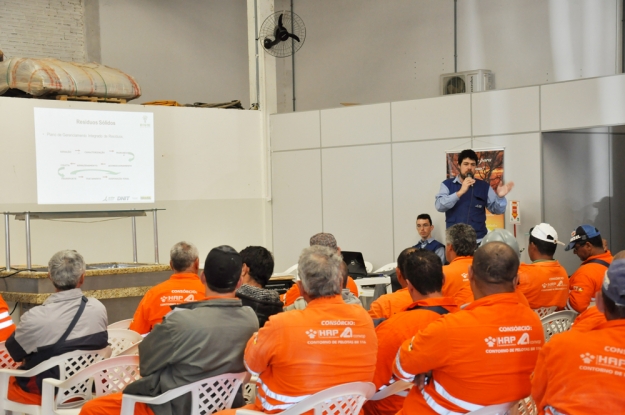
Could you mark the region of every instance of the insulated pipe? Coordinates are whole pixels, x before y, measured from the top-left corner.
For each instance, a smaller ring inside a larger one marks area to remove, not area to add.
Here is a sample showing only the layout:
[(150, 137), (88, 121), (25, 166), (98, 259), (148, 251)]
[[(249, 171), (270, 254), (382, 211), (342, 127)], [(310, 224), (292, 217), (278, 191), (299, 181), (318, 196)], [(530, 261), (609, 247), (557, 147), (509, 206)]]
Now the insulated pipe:
[(5, 230), (5, 257), (6, 271), (10, 271), (11, 267), (10, 260), (10, 241), (9, 218), (9, 214), (8, 212), (4, 212)]

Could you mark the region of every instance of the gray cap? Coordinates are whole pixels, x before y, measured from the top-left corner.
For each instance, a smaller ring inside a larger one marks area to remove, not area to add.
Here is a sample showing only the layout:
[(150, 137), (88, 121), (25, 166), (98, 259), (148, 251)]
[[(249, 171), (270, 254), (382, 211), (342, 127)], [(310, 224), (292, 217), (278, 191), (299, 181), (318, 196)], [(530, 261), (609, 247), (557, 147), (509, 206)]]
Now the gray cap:
[(487, 243), (495, 241), (503, 242), (512, 248), (516, 254), (520, 257), (520, 251), (518, 243), (515, 237), (508, 231), (504, 229), (498, 228), (490, 232), (483, 238), (481, 242), (481, 247)]

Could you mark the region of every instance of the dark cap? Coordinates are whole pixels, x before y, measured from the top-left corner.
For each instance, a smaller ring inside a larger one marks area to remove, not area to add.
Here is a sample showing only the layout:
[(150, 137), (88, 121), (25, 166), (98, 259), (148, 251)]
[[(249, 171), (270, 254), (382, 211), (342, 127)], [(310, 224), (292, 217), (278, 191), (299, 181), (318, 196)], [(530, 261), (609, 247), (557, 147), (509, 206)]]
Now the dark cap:
[(224, 245), (212, 249), (207, 256), (204, 265), (204, 272), (207, 284), (211, 287), (222, 289), (230, 289), (234, 290), (241, 276), (242, 264), (242, 259), (239, 253), (230, 246)]
[(571, 234), (570, 243), (565, 247), (565, 251), (568, 251), (574, 248), (575, 244), (580, 242), (585, 243), (588, 239), (600, 236), (599, 230), (591, 225), (581, 225), (576, 228)]
[(625, 259), (616, 259), (611, 264), (606, 272), (602, 287), (603, 294), (619, 306), (625, 306)]

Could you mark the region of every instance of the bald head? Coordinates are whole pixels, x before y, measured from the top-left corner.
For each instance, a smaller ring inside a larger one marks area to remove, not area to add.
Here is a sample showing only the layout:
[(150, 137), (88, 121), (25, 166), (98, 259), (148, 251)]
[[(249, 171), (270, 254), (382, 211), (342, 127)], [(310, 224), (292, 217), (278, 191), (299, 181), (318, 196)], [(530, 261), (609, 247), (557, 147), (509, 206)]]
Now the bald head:
[(519, 266), (519, 258), (512, 248), (505, 243), (497, 241), (488, 243), (480, 247), (475, 253), (472, 266), (474, 277), (477, 282), (488, 285), (499, 285), (512, 284), (517, 274)]

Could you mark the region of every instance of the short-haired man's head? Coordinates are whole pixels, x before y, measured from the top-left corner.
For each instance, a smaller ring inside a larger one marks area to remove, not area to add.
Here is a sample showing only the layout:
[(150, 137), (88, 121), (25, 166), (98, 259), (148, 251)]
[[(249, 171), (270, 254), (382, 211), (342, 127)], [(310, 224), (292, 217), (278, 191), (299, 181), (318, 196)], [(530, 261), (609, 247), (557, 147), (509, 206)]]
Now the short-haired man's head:
[(458, 165), (462, 164), (463, 161), (468, 158), (469, 159), (475, 161), (476, 165), (478, 162), (478, 157), (474, 150), (469, 149), (465, 149), (459, 154), (457, 162), (458, 162)]
[(240, 254), (243, 262), (249, 269), (249, 274), (252, 279), (263, 287), (266, 285), (274, 271), (274, 260), (270, 251), (261, 246), (248, 246), (241, 251)]
[(529, 241), (530, 244), (534, 244), (536, 248), (540, 254), (552, 257), (555, 255), (557, 244), (554, 239), (554, 242), (550, 242), (538, 239), (539, 238), (534, 237), (531, 233), (534, 228), (533, 226), (530, 230)]
[(441, 259), (434, 252), (425, 250), (416, 250), (409, 253), (406, 258), (404, 268), (405, 266), (404, 276), (421, 295), (426, 295), (436, 293), (441, 291), (444, 279)]
[(474, 278), (481, 283), (496, 285), (501, 284), (512, 283), (517, 275), (520, 262), (517, 254), (508, 244), (498, 241), (494, 241), (481, 246), (475, 253), (472, 266)]
[(420, 220), (428, 220), (431, 227), (432, 223), (432, 220), (430, 215), (426, 213), (422, 214), (419, 214), (417, 217), (417, 221)]
[(447, 228), (446, 233), (446, 244), (450, 245), (457, 256), (471, 256), (474, 254), (477, 244), (477, 238), (475, 230), (470, 225), (459, 223)]
[(86, 268), (84, 259), (81, 254), (74, 250), (63, 250), (54, 254), (49, 261), (48, 266), (48, 271), (53, 284), (55, 288), (62, 291), (76, 288), (81, 276), (85, 273)]
[(177, 243), (171, 248), (170, 253), (170, 258), (172, 267), (174, 271), (181, 272), (186, 270), (199, 258), (199, 254), (198, 250), (194, 244), (183, 241)]
[(211, 291), (222, 294), (234, 292), (236, 290), (238, 283), (241, 278), (242, 264), (242, 260), (240, 254), (234, 248), (224, 245), (212, 249), (207, 256), (204, 265), (204, 273), (206, 284)]
[(328, 247), (336, 250), (338, 247), (336, 239), (331, 233), (317, 233), (310, 238), (309, 245), (312, 246), (316, 245)]
[(402, 274), (403, 276), (405, 273), (406, 259), (410, 253), (411, 253), (417, 250), (417, 249), (413, 247), (410, 247), (403, 250), (402, 250), (397, 259), (397, 266)]
[(303, 250), (298, 262), (298, 273), (304, 290), (308, 296), (312, 299), (323, 297), (333, 296), (341, 293), (342, 279), (340, 273), (342, 258), (335, 250), (328, 247), (317, 245), (313, 245)]

